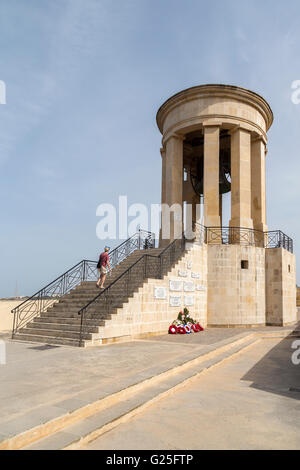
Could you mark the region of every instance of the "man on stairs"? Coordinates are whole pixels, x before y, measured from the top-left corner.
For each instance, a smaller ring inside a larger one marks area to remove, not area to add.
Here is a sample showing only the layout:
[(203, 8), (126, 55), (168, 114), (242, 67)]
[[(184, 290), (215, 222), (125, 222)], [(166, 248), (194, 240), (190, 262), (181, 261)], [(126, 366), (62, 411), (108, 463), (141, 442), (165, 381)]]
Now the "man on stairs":
[(104, 288), (104, 284), (106, 277), (107, 272), (110, 267), (109, 261), (109, 257), (108, 253), (110, 248), (106, 246), (104, 250), (105, 251), (100, 254), (99, 260), (97, 266), (100, 276), (96, 284), (96, 286), (100, 288), (100, 289)]

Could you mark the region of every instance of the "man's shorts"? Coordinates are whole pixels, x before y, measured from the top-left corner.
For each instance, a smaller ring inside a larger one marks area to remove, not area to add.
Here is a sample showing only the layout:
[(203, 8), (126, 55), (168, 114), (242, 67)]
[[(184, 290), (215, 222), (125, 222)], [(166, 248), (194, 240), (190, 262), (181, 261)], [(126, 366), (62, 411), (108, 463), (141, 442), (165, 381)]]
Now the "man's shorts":
[(100, 271), (99, 269), (100, 274), (107, 274), (107, 268), (105, 266), (101, 266)]

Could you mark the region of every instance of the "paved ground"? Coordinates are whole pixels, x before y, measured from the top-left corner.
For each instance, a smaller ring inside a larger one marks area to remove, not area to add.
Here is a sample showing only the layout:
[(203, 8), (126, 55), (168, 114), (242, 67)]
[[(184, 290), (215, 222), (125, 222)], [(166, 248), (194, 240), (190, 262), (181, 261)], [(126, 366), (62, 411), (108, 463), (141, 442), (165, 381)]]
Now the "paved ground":
[(130, 421), (105, 434), (90, 444), (85, 449), (106, 449), (111, 450), (134, 449), (138, 450), (149, 449), (300, 449), (300, 367), (291, 363), (292, 339), (265, 339), (236, 358), (211, 371), (191, 385), (153, 406)]
[[(86, 349), (13, 342), (6, 337), (7, 365), (0, 365), (0, 440), (25, 430), (115, 392), (207, 352), (250, 333), (247, 329), (210, 329), (198, 334), (179, 336), (163, 335), (144, 340)], [(264, 331), (275, 331), (279, 328), (265, 328)]]

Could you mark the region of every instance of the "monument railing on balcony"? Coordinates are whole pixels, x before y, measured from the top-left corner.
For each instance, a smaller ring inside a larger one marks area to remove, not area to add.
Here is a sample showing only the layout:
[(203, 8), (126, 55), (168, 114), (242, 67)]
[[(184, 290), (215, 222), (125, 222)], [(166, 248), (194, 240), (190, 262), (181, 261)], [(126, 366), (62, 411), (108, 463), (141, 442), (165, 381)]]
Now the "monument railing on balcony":
[(283, 248), (293, 253), (293, 240), (288, 236), (279, 230), (265, 232), (253, 229), (240, 227), (206, 227), (200, 224), (196, 223), (196, 238), (200, 243), (215, 244), (236, 244), (246, 246), (253, 246), (265, 248)]
[(277, 248), (281, 247), (293, 253), (293, 239), (288, 236), (281, 231), (279, 230), (277, 231), (272, 231), (266, 232), (267, 237), (266, 240), (266, 248)]
[[(74, 288), (84, 281), (94, 281), (98, 278), (97, 265), (97, 261), (87, 260), (82, 260), (64, 273), (13, 309), (12, 312), (14, 316), (13, 325), (13, 334), (22, 328), (34, 318), (44, 312), (66, 294)], [(109, 253), (110, 259), (110, 263), (111, 269), (119, 264), (133, 252), (137, 249), (150, 249), (155, 247), (155, 235), (149, 231), (139, 230), (139, 231), (119, 245)]]

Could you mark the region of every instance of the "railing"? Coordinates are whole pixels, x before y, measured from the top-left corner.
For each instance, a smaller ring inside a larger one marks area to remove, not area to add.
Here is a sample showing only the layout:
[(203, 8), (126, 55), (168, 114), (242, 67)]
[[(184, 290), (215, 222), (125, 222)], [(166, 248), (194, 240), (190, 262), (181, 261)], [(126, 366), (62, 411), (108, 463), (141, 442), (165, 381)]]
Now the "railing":
[(268, 231), (270, 232), (266, 232), (267, 237), (266, 238), (266, 248), (276, 248), (280, 247), (284, 248), (292, 253), (293, 253), (293, 240), (282, 232), (283, 231)]
[(206, 227), (206, 243), (211, 244), (237, 244), (247, 246), (259, 246), (264, 247), (264, 236), (265, 238), (264, 232), (253, 229), (238, 227)]
[(174, 263), (178, 260), (185, 249), (185, 236), (175, 240), (171, 243), (158, 255), (145, 254), (108, 286), (82, 308), (78, 313), (81, 317), (81, 321), (79, 345), (81, 346), (88, 329), (88, 325), (87, 321), (96, 318), (100, 318), (110, 314), (112, 310), (122, 305), (128, 296), (132, 295), (137, 288), (141, 285), (144, 279), (149, 278), (153, 278), (162, 279), (168, 272)]
[[(62, 297), (84, 281), (94, 280), (98, 277), (97, 268), (97, 261), (86, 260), (82, 260), (74, 266), (13, 309), (12, 312), (14, 314), (13, 327), (13, 334), (23, 327), (34, 318), (44, 312)], [(150, 248), (154, 248), (155, 244), (155, 238), (153, 233), (142, 230), (138, 232), (121, 244), (109, 253), (110, 259), (110, 265), (112, 269), (120, 263), (136, 249)]]
[(197, 223), (195, 225), (196, 239), (202, 243), (213, 244), (236, 244), (246, 246), (255, 246), (265, 248), (283, 248), (293, 253), (293, 240), (282, 232), (280, 230), (265, 232), (253, 229), (240, 227), (206, 227)]

